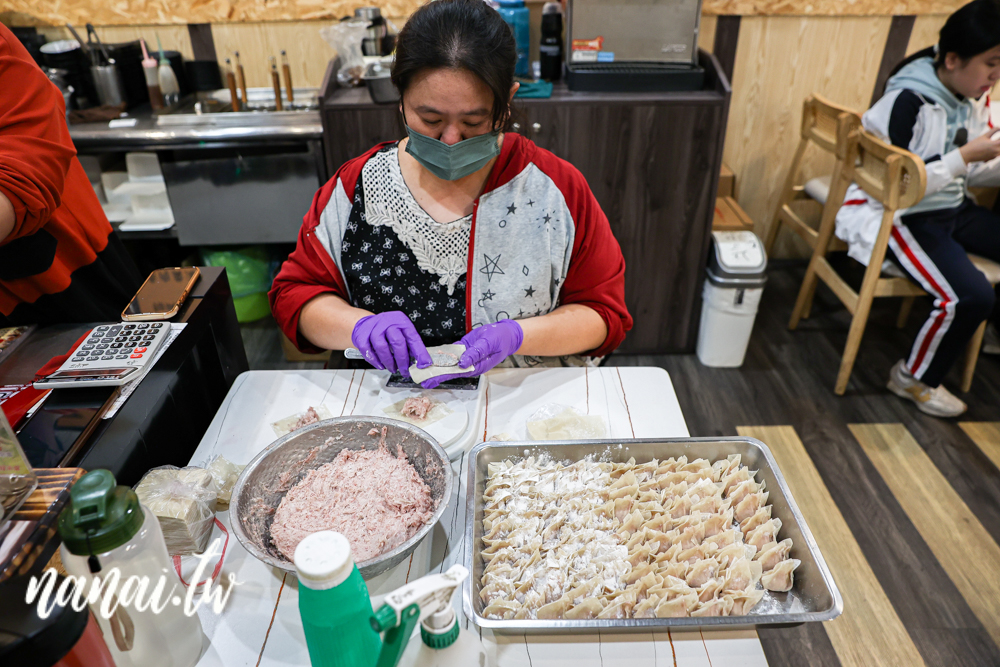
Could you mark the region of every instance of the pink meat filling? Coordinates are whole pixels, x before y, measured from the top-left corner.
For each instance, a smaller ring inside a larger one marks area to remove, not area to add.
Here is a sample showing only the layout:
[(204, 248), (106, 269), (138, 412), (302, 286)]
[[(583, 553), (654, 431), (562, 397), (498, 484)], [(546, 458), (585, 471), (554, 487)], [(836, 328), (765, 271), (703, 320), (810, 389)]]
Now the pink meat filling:
[(309, 472), (300, 482), (289, 490), (277, 508), (270, 531), (273, 543), (289, 560), (293, 559), (296, 546), (306, 536), (316, 531), (329, 530), (340, 532), (349, 540), (356, 563), (368, 560), (394, 548), (416, 533), (433, 515), (434, 505), (429, 488), (408, 460), (401, 447), (397, 448), (398, 455), (394, 457), (384, 445), (384, 434), (377, 451), (343, 449), (335, 460)]
[(315, 423), (319, 421), (319, 416), (314, 407), (310, 406), (299, 418), (291, 428), (290, 432), (293, 432), (306, 426)]
[(406, 399), (401, 410), (401, 415), (417, 420), (422, 420), (426, 419), (428, 414), (432, 407), (432, 402), (427, 396), (419, 396)]

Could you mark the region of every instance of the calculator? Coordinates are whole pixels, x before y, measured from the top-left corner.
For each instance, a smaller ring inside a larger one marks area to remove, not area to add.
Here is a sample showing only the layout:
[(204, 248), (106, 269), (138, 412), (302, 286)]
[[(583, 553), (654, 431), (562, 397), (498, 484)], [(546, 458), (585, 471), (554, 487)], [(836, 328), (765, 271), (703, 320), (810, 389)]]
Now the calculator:
[(144, 369), (151, 361), (169, 333), (171, 324), (164, 322), (123, 322), (119, 324), (98, 326), (92, 330), (84, 341), (56, 371), (32, 385), (38, 389), (81, 387), (120, 386), (142, 375)]

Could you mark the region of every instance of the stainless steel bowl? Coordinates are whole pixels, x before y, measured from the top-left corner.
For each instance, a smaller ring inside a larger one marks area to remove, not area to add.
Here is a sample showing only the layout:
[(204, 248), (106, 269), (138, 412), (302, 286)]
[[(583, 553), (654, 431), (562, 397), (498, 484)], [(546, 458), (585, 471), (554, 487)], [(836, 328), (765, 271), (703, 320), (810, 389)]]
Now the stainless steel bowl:
[(370, 429), (387, 427), (386, 442), (393, 447), (398, 443), (430, 489), (435, 505), (433, 517), (416, 534), (394, 549), (369, 560), (357, 563), (363, 578), (369, 579), (393, 567), (406, 558), (439, 520), (451, 496), (452, 472), (448, 456), (435, 439), (419, 428), (404, 422), (381, 417), (339, 417), (318, 422), (281, 437), (258, 454), (241, 473), (233, 490), (230, 511), (232, 529), (240, 543), (254, 556), (265, 563), (289, 572), (295, 572), (294, 564), (283, 556), (271, 542), (270, 527), (274, 511), (287, 491), (309, 471), (334, 460), (342, 449), (371, 448), (378, 443), (379, 436), (368, 435)]

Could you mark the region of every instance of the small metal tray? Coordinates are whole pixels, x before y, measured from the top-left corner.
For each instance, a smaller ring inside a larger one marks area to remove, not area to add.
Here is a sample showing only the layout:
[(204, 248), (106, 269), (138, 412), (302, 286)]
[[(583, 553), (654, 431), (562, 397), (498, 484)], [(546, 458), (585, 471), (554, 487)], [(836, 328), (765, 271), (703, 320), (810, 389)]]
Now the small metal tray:
[[(468, 485), (465, 541), (468, 546), (468, 565), (471, 575), (465, 582), (463, 592), (465, 613), (476, 625), (499, 632), (538, 633), (594, 632), (598, 630), (647, 632), (664, 627), (693, 627), (727, 629), (774, 624), (795, 624), (830, 620), (842, 614), (843, 602), (840, 593), (811, 533), (798, 509), (770, 451), (764, 443), (752, 438), (735, 437), (731, 438), (697, 438), (529, 442), (488, 442), (477, 445), (468, 454)], [(592, 454), (599, 461), (624, 462), (633, 457), (639, 463), (685, 455), (691, 460), (702, 458), (714, 461), (736, 454), (741, 455), (741, 463), (757, 471), (755, 479), (766, 484), (773, 516), (782, 520), (781, 537), (794, 540), (790, 556), (802, 561), (796, 570), (793, 589), (787, 593), (768, 592), (751, 613), (743, 616), (683, 618), (558, 620), (499, 620), (482, 617), (483, 603), (479, 596), (484, 567), (480, 554), (482, 550), (483, 495), (488, 477), (488, 463), (547, 454), (556, 460), (576, 462)]]

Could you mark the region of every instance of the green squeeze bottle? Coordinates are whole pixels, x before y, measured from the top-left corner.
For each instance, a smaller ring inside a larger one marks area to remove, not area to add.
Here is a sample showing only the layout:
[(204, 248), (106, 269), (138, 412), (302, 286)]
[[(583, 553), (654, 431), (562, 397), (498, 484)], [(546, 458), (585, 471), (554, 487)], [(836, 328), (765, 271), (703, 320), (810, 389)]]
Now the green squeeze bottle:
[(349, 542), (342, 534), (330, 531), (322, 531), (311, 534), (301, 541), (295, 551), (294, 560), (299, 582), (299, 606), (312, 667), (374, 667), (382, 647), (381, 637), (373, 628), (370, 622), (373, 610), (365, 583), (353, 559)]

